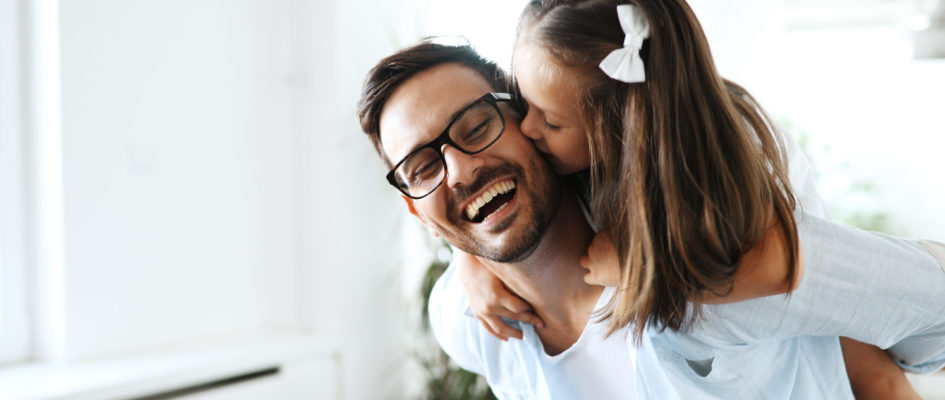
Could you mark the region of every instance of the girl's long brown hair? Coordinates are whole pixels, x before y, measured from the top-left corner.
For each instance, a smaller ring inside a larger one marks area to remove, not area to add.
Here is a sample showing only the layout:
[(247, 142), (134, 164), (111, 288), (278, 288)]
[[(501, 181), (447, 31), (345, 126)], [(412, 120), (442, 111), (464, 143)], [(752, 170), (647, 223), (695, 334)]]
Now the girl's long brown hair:
[(645, 82), (628, 84), (606, 77), (597, 66), (608, 53), (622, 46), (624, 35), (617, 19), (616, 6), (627, 2), (610, 0), (561, 1), (534, 1), (525, 7), (519, 27), (519, 46), (527, 41), (548, 51), (555, 63), (576, 76), (583, 88), (583, 99), (577, 99), (589, 142), (592, 209), (620, 254), (622, 280), (610, 313), (611, 333), (633, 322), (635, 339), (640, 339), (647, 324), (678, 330), (700, 311), (694, 303), (694, 314), (687, 315), (687, 305), (707, 290), (724, 295), (731, 287), (741, 256), (759, 241), (774, 221), (781, 225), (788, 249), (790, 270), (785, 283), (795, 281), (798, 241), (793, 211), (796, 205), (787, 174), (783, 143), (770, 118), (743, 88), (718, 76), (702, 27), (684, 0), (637, 0), (630, 2), (643, 12), (650, 25), (650, 34), (641, 51), (646, 77)]

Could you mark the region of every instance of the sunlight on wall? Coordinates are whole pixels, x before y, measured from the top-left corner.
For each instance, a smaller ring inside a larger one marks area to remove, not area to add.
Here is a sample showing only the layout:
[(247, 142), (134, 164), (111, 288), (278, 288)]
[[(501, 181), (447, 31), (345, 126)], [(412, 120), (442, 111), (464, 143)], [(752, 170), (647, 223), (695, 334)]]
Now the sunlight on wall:
[[(895, 7), (871, 11), (874, 15), (866, 19), (864, 8), (859, 6), (835, 12), (832, 20), (821, 15), (800, 23), (797, 16), (806, 14), (789, 0), (733, 0), (724, 6), (709, 0), (693, 0), (692, 4), (706, 31), (720, 73), (748, 88), (771, 115), (791, 122), (795, 136), (809, 136), (815, 167), (821, 174), (818, 187), (825, 200), (836, 209), (874, 209), (889, 213), (894, 233), (910, 236), (945, 239), (945, 213), (938, 207), (945, 202), (945, 189), (938, 174), (945, 169), (941, 149), (945, 147), (945, 124), (941, 119), (941, 105), (945, 103), (945, 59), (913, 60), (911, 54), (912, 45), (907, 25)], [(868, 183), (872, 188), (868, 196), (854, 199), (847, 192), (857, 181)]]
[(521, 0), (487, 0), (476, 2), (449, 0), (421, 0), (423, 17), (427, 34), (432, 35), (462, 35), (469, 39), (482, 55), (496, 61), (500, 67), (508, 69), (511, 64), (511, 55), (519, 13), (528, 2)]

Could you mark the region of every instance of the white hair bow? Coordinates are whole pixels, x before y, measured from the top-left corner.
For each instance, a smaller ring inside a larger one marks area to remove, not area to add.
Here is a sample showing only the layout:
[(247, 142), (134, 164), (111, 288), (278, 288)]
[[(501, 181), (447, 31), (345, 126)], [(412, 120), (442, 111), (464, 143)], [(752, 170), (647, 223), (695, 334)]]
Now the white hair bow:
[(599, 66), (604, 73), (613, 79), (628, 83), (645, 82), (644, 65), (639, 53), (644, 40), (648, 38), (650, 33), (650, 27), (643, 13), (633, 5), (626, 4), (617, 6), (618, 19), (625, 36), (623, 47), (615, 50), (608, 54), (601, 62)]

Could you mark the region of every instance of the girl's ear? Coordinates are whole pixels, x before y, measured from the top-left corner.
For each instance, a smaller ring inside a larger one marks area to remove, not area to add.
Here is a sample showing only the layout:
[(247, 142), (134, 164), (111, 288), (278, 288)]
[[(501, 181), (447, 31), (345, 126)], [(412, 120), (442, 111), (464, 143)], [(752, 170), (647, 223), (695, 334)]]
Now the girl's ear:
[(405, 202), (410, 213), (419, 219), (423, 225), (427, 228), (431, 235), (435, 237), (439, 237), (440, 235), (438, 231), (425, 220), (423, 216), (418, 213), (415, 207), (412, 199), (404, 195), (400, 195)]

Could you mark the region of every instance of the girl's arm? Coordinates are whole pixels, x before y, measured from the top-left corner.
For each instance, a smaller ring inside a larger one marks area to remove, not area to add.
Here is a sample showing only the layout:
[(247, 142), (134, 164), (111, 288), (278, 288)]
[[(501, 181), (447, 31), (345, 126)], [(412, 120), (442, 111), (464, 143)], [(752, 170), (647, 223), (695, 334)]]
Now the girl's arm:
[[(775, 223), (768, 230), (763, 238), (750, 250), (742, 256), (733, 280), (731, 289), (721, 288), (714, 290), (705, 290), (702, 297), (696, 300), (705, 304), (727, 304), (789, 292), (798, 285), (803, 274), (803, 253), (801, 249), (798, 257), (799, 263), (793, 283), (789, 284), (786, 279), (788, 273), (787, 250), (781, 225)], [(598, 233), (590, 244), (587, 252), (580, 260), (580, 265), (588, 271), (584, 278), (585, 282), (589, 284), (607, 286), (615, 286), (619, 284), (620, 277), (618, 256), (615, 247), (604, 233)]]
[(596, 235), (590, 244), (586, 254), (579, 259), (580, 266), (589, 271), (584, 276), (584, 282), (592, 285), (609, 286), (617, 286), (620, 280), (619, 265), (619, 260), (616, 249), (607, 235), (602, 232)]
[(800, 283), (804, 273), (804, 255), (802, 245), (798, 244), (797, 266), (793, 280), (789, 282), (787, 278), (790, 270), (788, 259), (789, 250), (781, 223), (773, 222), (759, 242), (742, 255), (730, 288), (705, 289), (701, 298), (694, 300), (704, 304), (728, 304), (763, 297), (788, 293), (796, 288)]
[(874, 346), (856, 341), (842, 336), (840, 340), (845, 364), (855, 398), (860, 399), (920, 399), (903, 372), (886, 352)]
[(456, 266), (458, 275), (466, 292), (471, 311), (489, 333), (501, 340), (505, 341), (509, 338), (522, 339), (522, 332), (510, 326), (503, 321), (502, 317), (532, 324), (538, 327), (544, 327), (544, 322), (533, 313), (530, 305), (509, 290), (502, 281), (483, 265), (477, 257), (454, 248), (454, 254), (452, 264)]

